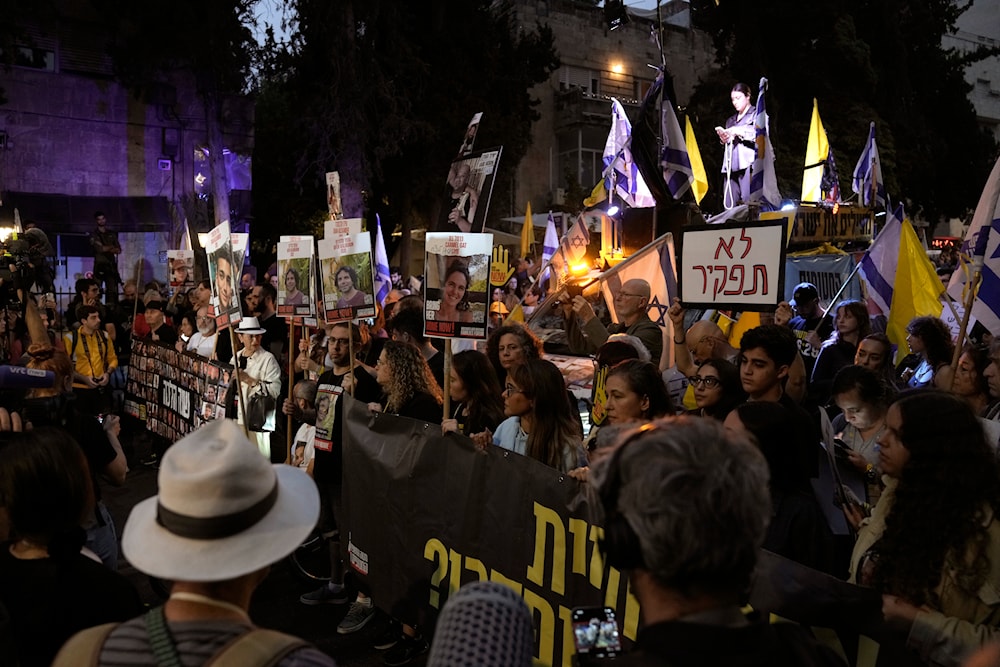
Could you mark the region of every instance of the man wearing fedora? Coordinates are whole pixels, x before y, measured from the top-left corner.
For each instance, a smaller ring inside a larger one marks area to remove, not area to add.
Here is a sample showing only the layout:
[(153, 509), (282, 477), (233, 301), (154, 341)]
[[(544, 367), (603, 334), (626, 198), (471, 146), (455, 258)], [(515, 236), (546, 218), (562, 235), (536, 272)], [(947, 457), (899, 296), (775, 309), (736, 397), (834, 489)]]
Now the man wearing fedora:
[(141, 572), (173, 583), (168, 602), (127, 623), (98, 626), (75, 635), (63, 647), (54, 665), (65, 666), (233, 664), (246, 666), (329, 667), (335, 662), (301, 639), (255, 627), (248, 613), (252, 593), (266, 576), (271, 564), (285, 557), (305, 539), (316, 524), (320, 506), (316, 488), (302, 471), (285, 465), (272, 465), (262, 458), (233, 420), (215, 420), (178, 441), (164, 456), (158, 475), (159, 494), (136, 505), (126, 522), (121, 548), (131, 564)]
[[(262, 348), (261, 341), (265, 331), (256, 317), (245, 317), (239, 322), (234, 331), (243, 347), (232, 358), (230, 362), (237, 370), (239, 377), (242, 403), (249, 409), (251, 396), (259, 392), (268, 393), (275, 401), (275, 407), (281, 391), (281, 369), (274, 355)], [(272, 409), (267, 416), (261, 432), (251, 432), (250, 438), (256, 442), (261, 453), (267, 458), (271, 458), (270, 433), (275, 430), (276, 418), (276, 409)], [(244, 411), (240, 408), (237, 413), (237, 419), (241, 425), (244, 419)]]

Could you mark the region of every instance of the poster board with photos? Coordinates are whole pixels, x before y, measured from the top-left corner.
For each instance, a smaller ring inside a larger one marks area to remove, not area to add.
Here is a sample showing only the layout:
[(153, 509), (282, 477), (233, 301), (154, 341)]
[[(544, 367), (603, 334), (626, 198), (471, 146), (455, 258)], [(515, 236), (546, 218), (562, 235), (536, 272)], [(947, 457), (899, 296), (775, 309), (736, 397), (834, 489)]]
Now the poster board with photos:
[(488, 321), (489, 276), (493, 234), (467, 234), (427, 233), (425, 243), (425, 287), (424, 292), (425, 332), (428, 337), (485, 339)]
[(368, 232), (323, 239), (319, 243), (319, 262), (322, 279), (324, 311), (327, 323), (375, 316), (373, 271), (371, 256), (371, 240)]
[(232, 374), (232, 366), (205, 359), (191, 352), (179, 352), (172, 346), (157, 342), (132, 339), (131, 363), (127, 381), (124, 408), (125, 413), (146, 423), (146, 429), (174, 442), (210, 420), (225, 418), (225, 397)]
[(314, 242), (311, 236), (303, 237), (283, 237), (277, 245), (277, 252), (279, 283), (277, 301), (277, 315), (285, 318), (296, 317), (307, 317), (315, 314), (315, 303), (314, 292), (315, 282), (313, 278)]
[(212, 301), (213, 313), (216, 319), (217, 329), (221, 330), (238, 323), (242, 318), (238, 281), (242, 262), (237, 262), (234, 255), (233, 238), (230, 234), (228, 222), (224, 222), (208, 232), (205, 247), (208, 258), (209, 275), (213, 293)]
[(169, 276), (169, 286), (175, 290), (181, 289), (188, 290), (195, 286), (194, 275), (194, 250), (179, 250), (168, 250), (167, 253)]
[(433, 230), (437, 232), (464, 233), (481, 233), (484, 229), (492, 191), (502, 150), (502, 146), (483, 150), (473, 151), (454, 160), (451, 164), (447, 178), (441, 216)]

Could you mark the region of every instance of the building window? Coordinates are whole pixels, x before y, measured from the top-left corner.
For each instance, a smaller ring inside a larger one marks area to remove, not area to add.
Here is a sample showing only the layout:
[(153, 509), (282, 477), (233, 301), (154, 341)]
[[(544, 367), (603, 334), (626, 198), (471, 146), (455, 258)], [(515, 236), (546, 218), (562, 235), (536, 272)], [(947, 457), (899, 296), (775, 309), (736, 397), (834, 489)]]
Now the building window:
[(559, 81), (560, 90), (566, 90), (576, 88), (590, 94), (595, 95), (599, 93), (599, 73), (586, 68), (576, 67), (567, 65), (560, 68)]
[[(12, 64), (17, 67), (21, 67), (53, 72), (55, 71), (55, 54), (52, 50), (41, 48), (17, 45), (14, 51), (14, 56)], [(6, 56), (0, 48), (0, 59), (6, 60)]]

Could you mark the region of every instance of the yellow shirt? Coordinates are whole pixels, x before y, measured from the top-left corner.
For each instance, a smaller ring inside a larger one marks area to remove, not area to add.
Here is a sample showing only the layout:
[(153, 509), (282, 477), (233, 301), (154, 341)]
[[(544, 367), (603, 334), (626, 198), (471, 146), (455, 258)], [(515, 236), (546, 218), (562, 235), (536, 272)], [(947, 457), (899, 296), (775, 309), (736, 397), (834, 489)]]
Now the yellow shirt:
[[(65, 346), (73, 361), (75, 373), (85, 377), (98, 377), (115, 369), (118, 363), (113, 344), (103, 331), (98, 330), (93, 334), (85, 334), (81, 327), (77, 333), (77, 339), (75, 349), (73, 349), (73, 336), (72, 332), (64, 336)], [(74, 381), (73, 388), (89, 388), (86, 384)]]

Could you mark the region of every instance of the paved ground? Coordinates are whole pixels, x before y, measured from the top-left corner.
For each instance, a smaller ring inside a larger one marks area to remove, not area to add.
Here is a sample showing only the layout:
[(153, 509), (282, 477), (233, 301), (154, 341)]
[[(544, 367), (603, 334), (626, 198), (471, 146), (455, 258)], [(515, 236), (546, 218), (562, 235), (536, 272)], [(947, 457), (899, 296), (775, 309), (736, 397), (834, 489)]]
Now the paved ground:
[[(274, 566), (270, 575), (257, 590), (250, 609), (251, 617), (260, 626), (279, 630), (305, 638), (333, 657), (340, 667), (365, 667), (382, 665), (382, 653), (372, 648), (371, 643), (384, 627), (384, 618), (377, 618), (361, 631), (350, 635), (338, 635), (335, 628), (347, 610), (347, 606), (322, 605), (318, 606), (305, 606), (298, 601), (298, 595), (315, 587), (298, 578), (291, 563), (283, 560)], [(119, 533), (132, 506), (156, 493), (156, 470), (133, 462), (124, 488), (116, 488), (105, 485), (103, 489), (104, 498), (115, 519)], [(136, 585), (145, 602), (151, 605), (159, 604), (163, 600), (154, 590), (146, 576), (135, 570), (122, 556), (119, 570)], [(421, 658), (410, 664), (421, 665), (425, 661)], [(131, 459), (139, 458), (126, 447)]]

